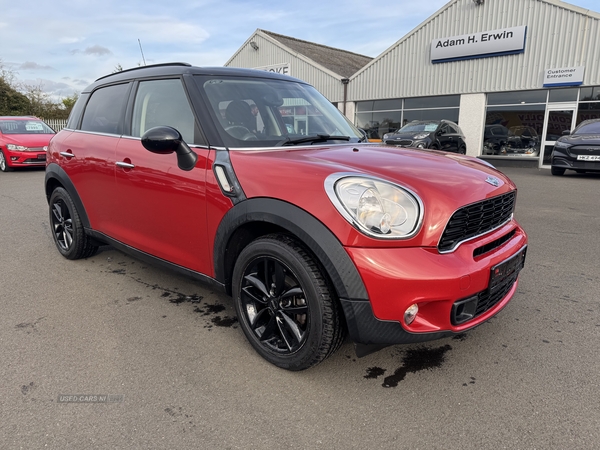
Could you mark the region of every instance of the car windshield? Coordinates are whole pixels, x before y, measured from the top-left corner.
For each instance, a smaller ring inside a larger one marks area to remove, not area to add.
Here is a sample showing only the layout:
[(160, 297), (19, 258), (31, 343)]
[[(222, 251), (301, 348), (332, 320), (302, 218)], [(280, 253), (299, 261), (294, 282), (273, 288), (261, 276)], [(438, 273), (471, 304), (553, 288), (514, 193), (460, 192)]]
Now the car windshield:
[(438, 126), (438, 123), (424, 122), (419, 122), (415, 123), (409, 123), (396, 132), (398, 133), (419, 132), (432, 132), (436, 130)]
[(0, 120), (0, 130), (5, 134), (55, 134), (54, 130), (53, 130), (41, 120)]
[(293, 81), (276, 80), (267, 78), (250, 78), (195, 76), (197, 85), (208, 100), (211, 107), (210, 111), (219, 133), (225, 145), (233, 147), (271, 147), (329, 142), (327, 143), (357, 142), (364, 140), (364, 135), (329, 101), (311, 86)]
[(596, 121), (598, 122), (593, 122), (586, 124), (583, 125), (578, 128), (575, 133), (578, 134), (595, 134), (600, 135), (600, 121)]

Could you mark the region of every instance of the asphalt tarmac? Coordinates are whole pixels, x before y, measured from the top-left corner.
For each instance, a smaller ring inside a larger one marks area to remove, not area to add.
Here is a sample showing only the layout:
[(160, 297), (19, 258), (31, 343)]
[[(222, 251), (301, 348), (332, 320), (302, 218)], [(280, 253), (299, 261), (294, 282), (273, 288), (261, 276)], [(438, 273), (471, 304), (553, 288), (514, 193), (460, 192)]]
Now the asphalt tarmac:
[(530, 235), (529, 251), (516, 296), (494, 319), (462, 335), (421, 345), (393, 346), (358, 360), (350, 341), (320, 366), (296, 374), (273, 367), (254, 352), (238, 327), (231, 299), (179, 275), (146, 264), (107, 247), (87, 260), (69, 261), (59, 255), (51, 238), (43, 186), (44, 171), (31, 170), (0, 174), (0, 449), (97, 449), (285, 449), (595, 449), (600, 447), (600, 262), (600, 175), (573, 174), (553, 178), (546, 169), (502, 168), (519, 186), (516, 217)]

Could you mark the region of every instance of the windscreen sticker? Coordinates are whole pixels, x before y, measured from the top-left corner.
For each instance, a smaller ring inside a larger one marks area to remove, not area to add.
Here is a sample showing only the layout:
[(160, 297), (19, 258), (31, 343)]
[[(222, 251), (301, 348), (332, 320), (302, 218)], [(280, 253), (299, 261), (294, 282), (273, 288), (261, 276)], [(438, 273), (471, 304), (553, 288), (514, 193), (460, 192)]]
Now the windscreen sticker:
[(35, 122), (28, 122), (25, 127), (27, 131), (43, 131), (44, 129), (41, 123)]
[(435, 131), (438, 125), (436, 124), (428, 124), (426, 125), (425, 126), (424, 131), (431, 132)]

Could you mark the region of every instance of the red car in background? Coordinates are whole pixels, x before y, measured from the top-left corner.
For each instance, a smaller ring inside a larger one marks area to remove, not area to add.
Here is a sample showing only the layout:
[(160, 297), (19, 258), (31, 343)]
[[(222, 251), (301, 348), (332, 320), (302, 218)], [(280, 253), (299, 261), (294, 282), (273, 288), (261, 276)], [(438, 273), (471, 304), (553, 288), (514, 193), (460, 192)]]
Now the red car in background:
[(4, 172), (10, 171), (15, 168), (37, 166), (44, 167), (46, 163), (46, 152), (50, 139), (55, 135), (55, 131), (40, 119), (32, 116), (0, 116), (0, 170)]
[(421, 342), (455, 335), (484, 323), (505, 307), (515, 293), (527, 246), (527, 236), (513, 216), (517, 195), (516, 184), (489, 164), (473, 157), (446, 152), (371, 144), (329, 101), (304, 81), (264, 71), (232, 68), (200, 68), (181, 63), (136, 68), (102, 77), (82, 92), (65, 127), (49, 144), (45, 183), (52, 234), (58, 251), (67, 259), (90, 258), (102, 243), (183, 273), (232, 296), (241, 328), (254, 349), (269, 362), (288, 370), (302, 370), (319, 363), (335, 351), (349, 333), (359, 356), (386, 345)]

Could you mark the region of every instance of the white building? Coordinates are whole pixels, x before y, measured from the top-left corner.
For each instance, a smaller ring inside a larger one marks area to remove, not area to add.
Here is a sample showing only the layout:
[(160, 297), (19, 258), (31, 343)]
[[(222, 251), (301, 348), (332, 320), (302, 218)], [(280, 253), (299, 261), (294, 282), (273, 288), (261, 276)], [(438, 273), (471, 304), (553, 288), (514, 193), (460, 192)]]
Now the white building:
[(562, 132), (589, 118), (600, 118), (600, 13), (585, 9), (557, 0), (452, 0), (375, 59), (261, 30), (256, 31), (225, 65), (280, 71), (309, 82), (334, 103), (357, 125), (367, 130), (371, 138), (378, 139), (385, 132), (399, 128), (405, 122), (420, 119), (449, 119), (459, 124), (467, 138), (467, 154), (490, 159), (500, 159), (507, 163), (547, 166), (553, 143)]

